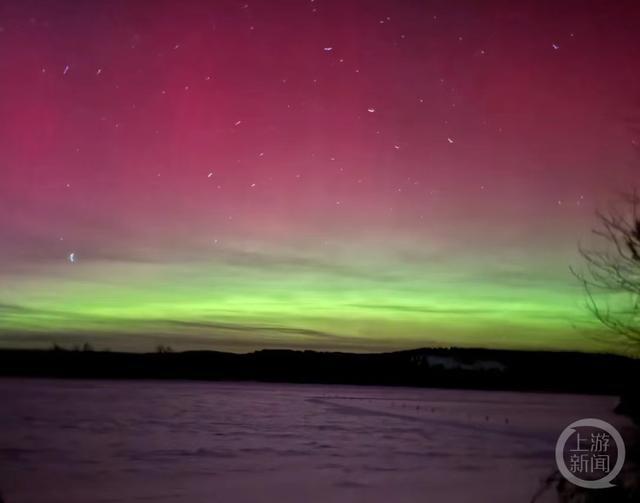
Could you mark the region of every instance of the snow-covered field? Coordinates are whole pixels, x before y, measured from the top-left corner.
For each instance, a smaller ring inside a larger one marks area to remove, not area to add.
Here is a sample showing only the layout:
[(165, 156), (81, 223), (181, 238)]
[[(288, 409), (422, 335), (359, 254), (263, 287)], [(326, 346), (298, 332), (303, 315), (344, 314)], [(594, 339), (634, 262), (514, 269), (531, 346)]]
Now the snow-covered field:
[(566, 425), (578, 418), (597, 417), (619, 425), (622, 420), (611, 413), (617, 399), (610, 397), (376, 387), (270, 384), (137, 381), (85, 381), (0, 379), (0, 484), (6, 503), (173, 502), (277, 502), (281, 503), (350, 502), (374, 503), (431, 502), (528, 502), (546, 476), (555, 468), (553, 451), (557, 437)]

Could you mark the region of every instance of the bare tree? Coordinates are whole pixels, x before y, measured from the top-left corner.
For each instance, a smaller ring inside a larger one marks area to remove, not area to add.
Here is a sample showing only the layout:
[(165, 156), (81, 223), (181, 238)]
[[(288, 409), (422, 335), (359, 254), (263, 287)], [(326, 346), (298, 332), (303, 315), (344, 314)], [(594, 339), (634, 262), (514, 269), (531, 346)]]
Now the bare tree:
[(600, 247), (587, 249), (580, 246), (580, 252), (586, 264), (582, 271), (571, 269), (575, 276), (583, 283), (587, 296), (587, 304), (589, 309), (600, 323), (621, 337), (622, 341), (630, 344), (633, 349), (640, 347), (640, 199), (635, 191), (621, 195), (618, 204), (607, 211), (597, 213), (598, 225), (592, 231), (600, 243)]
[(172, 353), (174, 352), (171, 346), (159, 345), (156, 348), (156, 352), (160, 354), (167, 354)]

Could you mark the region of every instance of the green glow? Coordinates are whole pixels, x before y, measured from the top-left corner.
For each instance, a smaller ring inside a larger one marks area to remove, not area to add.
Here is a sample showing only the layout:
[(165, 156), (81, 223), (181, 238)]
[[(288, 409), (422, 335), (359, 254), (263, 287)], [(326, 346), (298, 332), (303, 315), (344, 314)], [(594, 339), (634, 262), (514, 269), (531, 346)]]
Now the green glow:
[(157, 342), (168, 341), (176, 348), (208, 347), (241, 351), (265, 347), (287, 347), (367, 351), (417, 347), (458, 345), (515, 348), (602, 349), (602, 345), (584, 335), (599, 330), (585, 311), (582, 292), (567, 270), (531, 263), (527, 271), (507, 261), (494, 260), (481, 270), (468, 259), (452, 257), (443, 262), (424, 259), (401, 261), (393, 252), (373, 253), (359, 246), (333, 246), (329, 259), (317, 251), (291, 257), (291, 250), (274, 249), (250, 255), (254, 259), (241, 261), (233, 254), (243, 246), (239, 244), (224, 253), (186, 262), (156, 261), (147, 262), (87, 261), (47, 264), (30, 275), (4, 276), (4, 283), (9, 286), (0, 301), (21, 308), (5, 309), (0, 325), (5, 340), (12, 344), (74, 340), (90, 340), (97, 345), (150, 351)]

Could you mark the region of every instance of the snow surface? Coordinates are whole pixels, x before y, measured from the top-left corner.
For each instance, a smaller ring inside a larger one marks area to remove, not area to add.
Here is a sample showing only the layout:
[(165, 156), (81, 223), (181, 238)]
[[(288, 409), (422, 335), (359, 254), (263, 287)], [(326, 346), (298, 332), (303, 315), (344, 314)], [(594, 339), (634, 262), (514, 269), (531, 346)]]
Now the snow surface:
[(622, 420), (611, 413), (617, 398), (613, 397), (375, 387), (272, 384), (140, 381), (85, 381), (0, 379), (0, 487), (7, 503), (56, 502), (70, 503), (151, 501), (164, 502), (369, 502), (528, 502), (542, 481), (555, 467), (553, 450), (558, 435), (567, 424), (582, 417), (597, 417), (620, 425)]

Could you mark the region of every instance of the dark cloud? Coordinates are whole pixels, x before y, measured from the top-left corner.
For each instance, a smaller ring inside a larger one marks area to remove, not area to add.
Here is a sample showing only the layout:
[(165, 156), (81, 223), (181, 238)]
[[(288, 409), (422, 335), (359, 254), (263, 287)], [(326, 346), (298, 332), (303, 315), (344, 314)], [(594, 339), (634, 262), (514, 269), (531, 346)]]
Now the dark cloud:
[(0, 316), (4, 315), (17, 314), (26, 314), (31, 313), (35, 310), (23, 306), (12, 304), (8, 304), (0, 303)]
[(186, 328), (192, 328), (216, 330), (225, 330), (238, 331), (252, 333), (262, 333), (267, 332), (299, 335), (323, 338), (341, 338), (338, 335), (326, 332), (316, 330), (297, 327), (293, 327), (241, 324), (179, 320), (158, 320), (157, 322), (163, 324)]
[(403, 312), (428, 313), (433, 314), (450, 314), (459, 315), (486, 314), (491, 311), (486, 309), (464, 308), (440, 308), (429, 306), (411, 306), (396, 304), (352, 304), (349, 306), (357, 308), (376, 310), (385, 310)]

